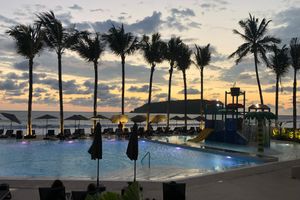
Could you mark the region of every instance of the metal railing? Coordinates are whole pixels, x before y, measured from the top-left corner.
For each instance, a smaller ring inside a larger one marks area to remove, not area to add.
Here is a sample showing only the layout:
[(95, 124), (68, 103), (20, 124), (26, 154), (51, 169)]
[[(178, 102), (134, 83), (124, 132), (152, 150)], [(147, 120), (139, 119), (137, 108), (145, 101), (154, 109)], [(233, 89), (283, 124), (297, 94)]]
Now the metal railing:
[(148, 156), (148, 166), (150, 169), (150, 164), (151, 156), (150, 152), (147, 152), (143, 157), (141, 160), (141, 164), (143, 164), (144, 159)]

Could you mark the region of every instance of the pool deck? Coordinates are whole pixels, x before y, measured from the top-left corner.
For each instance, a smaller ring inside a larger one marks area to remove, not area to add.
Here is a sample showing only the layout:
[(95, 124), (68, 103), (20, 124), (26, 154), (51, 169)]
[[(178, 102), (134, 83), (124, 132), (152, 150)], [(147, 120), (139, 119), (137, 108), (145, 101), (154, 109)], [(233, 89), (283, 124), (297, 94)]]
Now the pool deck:
[[(300, 159), (296, 160), (286, 161), (281, 162), (269, 163), (253, 167), (249, 167), (240, 169), (235, 169), (220, 173), (178, 180), (178, 182), (182, 182), (186, 183), (186, 200), (193, 200), (203, 199), (208, 200), (217, 200), (221, 199), (226, 200), (247, 200), (260, 199), (265, 200), (269, 199), (274, 200), (280, 200), (284, 199), (293, 200), (299, 199), (300, 194), (299, 190), (300, 186), (300, 179), (291, 179), (291, 167), (298, 165), (300, 165)], [(17, 179), (3, 178), (3, 176), (0, 180), (1, 183), (5, 182), (10, 185), (12, 194), (14, 200), (22, 200), (24, 199), (39, 200), (38, 187), (46, 187), (50, 186), (53, 180), (39, 180)], [(163, 200), (162, 193), (162, 182), (140, 182), (144, 189), (143, 196), (150, 199)], [(77, 180), (63, 180), (67, 191), (81, 190), (85, 190), (87, 186), (91, 181)], [(127, 185), (127, 182), (111, 181), (104, 181), (103, 183), (106, 187), (108, 191), (113, 191), (120, 192), (123, 187)]]

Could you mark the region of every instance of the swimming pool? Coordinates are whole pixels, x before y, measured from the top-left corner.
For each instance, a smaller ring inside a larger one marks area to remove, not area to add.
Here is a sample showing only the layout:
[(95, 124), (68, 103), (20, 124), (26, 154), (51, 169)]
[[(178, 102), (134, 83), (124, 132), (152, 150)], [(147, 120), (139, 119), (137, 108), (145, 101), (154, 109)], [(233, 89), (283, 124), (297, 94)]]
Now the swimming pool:
[[(24, 177), (41, 178), (54, 177), (76, 179), (94, 179), (96, 174), (96, 161), (90, 159), (90, 154), (87, 153), (92, 141), (88, 140), (58, 141), (26, 141), (4, 140), (0, 142), (0, 177)], [(252, 157), (240, 157), (210, 153), (166, 145), (156, 143), (148, 141), (139, 140), (139, 159), (137, 162), (137, 180), (169, 180), (189, 176), (205, 174), (243, 166), (255, 165), (263, 162)], [(104, 139), (103, 144), (103, 158), (100, 162), (100, 178), (103, 180), (132, 180), (133, 162), (128, 159), (125, 154), (128, 142), (127, 140)], [(147, 158), (142, 165), (141, 159), (147, 152), (151, 153), (151, 169), (148, 168)]]

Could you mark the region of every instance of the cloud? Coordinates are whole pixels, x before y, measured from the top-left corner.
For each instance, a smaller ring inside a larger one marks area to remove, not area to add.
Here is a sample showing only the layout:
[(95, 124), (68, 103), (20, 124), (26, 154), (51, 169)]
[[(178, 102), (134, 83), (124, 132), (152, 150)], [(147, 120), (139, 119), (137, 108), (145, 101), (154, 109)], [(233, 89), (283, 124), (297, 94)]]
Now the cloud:
[[(133, 92), (148, 93), (149, 91), (149, 85), (144, 85), (140, 87), (136, 86), (131, 86), (128, 90), (128, 91)], [(156, 91), (160, 91), (160, 89), (152, 86), (152, 92)]]
[(83, 8), (77, 4), (73, 4), (73, 5), (69, 7), (69, 9), (76, 10), (82, 10)]
[(182, 17), (195, 16), (195, 14), (193, 10), (188, 8), (180, 10), (175, 8), (173, 8), (171, 9), (171, 13), (173, 16), (177, 15), (175, 16)]
[(10, 91), (23, 89), (27, 84), (26, 82), (18, 83), (17, 82), (10, 79), (7, 79), (3, 81), (0, 81), (0, 89), (3, 90)]
[[(291, 93), (293, 92), (293, 88), (292, 86), (289, 86), (285, 87), (279, 87), (279, 92), (282, 92), (280, 91), (285, 92)], [(264, 92), (269, 93), (275, 93), (276, 91), (276, 86), (273, 86), (269, 87), (263, 90)], [(298, 92), (300, 89), (300, 87), (298, 87), (297, 90)]]
[(300, 17), (299, 13), (300, 11), (300, 7), (292, 7), (280, 12), (275, 14), (275, 15), (272, 22), (274, 23), (276, 27), (272, 30), (271, 29), (272, 33), (283, 40), (283, 43), (289, 43), (290, 39), (294, 37), (299, 37), (300, 31)]
[[(28, 60), (26, 60), (16, 63), (14, 63), (13, 67), (18, 70), (27, 71), (28, 71), (29, 67), (29, 65)], [(38, 66), (40, 65), (38, 64), (40, 63), (34, 62), (33, 66), (34, 68)]]
[[(191, 88), (190, 88), (187, 89), (187, 94), (193, 94), (191, 95), (198, 94), (201, 92), (197, 89)], [(177, 93), (179, 94), (184, 94), (184, 90), (182, 90)]]
[(10, 18), (8, 18), (2, 15), (0, 15), (0, 22), (7, 24), (9, 26), (15, 25), (19, 23), (18, 22)]
[(203, 9), (202, 15), (203, 14), (208, 11), (219, 11), (226, 10), (227, 8), (226, 6), (230, 3), (227, 1), (221, 0), (217, 0), (211, 1), (205, 0), (207, 1), (202, 1), (200, 4), (200, 2), (198, 3), (197, 1), (196, 5), (197, 5), (201, 8)]

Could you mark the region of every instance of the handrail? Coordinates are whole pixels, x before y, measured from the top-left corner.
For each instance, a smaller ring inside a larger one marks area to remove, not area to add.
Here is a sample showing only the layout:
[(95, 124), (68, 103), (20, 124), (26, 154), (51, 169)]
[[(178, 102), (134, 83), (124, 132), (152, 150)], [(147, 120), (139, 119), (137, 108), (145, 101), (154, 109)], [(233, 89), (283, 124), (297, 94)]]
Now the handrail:
[(150, 169), (150, 163), (151, 155), (149, 151), (142, 157), (141, 162), (141, 164), (143, 164), (143, 160), (148, 156), (148, 166)]

